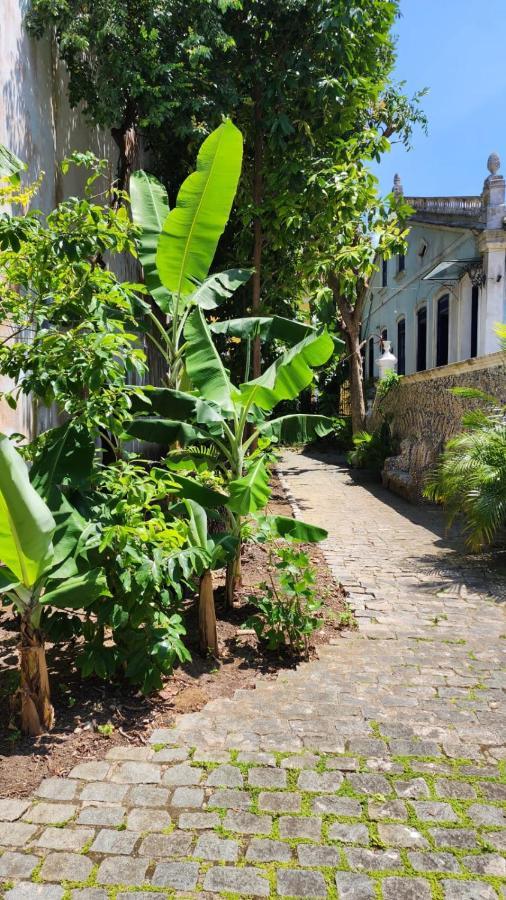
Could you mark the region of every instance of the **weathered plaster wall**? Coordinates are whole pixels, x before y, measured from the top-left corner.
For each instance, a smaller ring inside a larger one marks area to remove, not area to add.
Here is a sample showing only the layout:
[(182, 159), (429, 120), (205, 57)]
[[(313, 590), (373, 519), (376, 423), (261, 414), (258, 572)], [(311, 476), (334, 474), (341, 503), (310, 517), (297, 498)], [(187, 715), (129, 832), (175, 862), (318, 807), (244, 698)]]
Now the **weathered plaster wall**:
[[(85, 178), (84, 172), (74, 168), (64, 177), (57, 166), (72, 150), (92, 149), (98, 156), (111, 160), (109, 178), (113, 177), (116, 149), (111, 137), (88, 125), (78, 111), (70, 109), (66, 96), (65, 73), (56, 60), (55, 49), (50, 40), (32, 41), (24, 27), (24, 19), (31, 0), (0, 0), (0, 141), (28, 164), (27, 180), (33, 180), (43, 171), (46, 177), (34, 202), (35, 207), (47, 213), (63, 198), (80, 192)], [(10, 433), (18, 431), (28, 435), (34, 428), (32, 403), (22, 403), (15, 412), (0, 400), (0, 431)], [(47, 412), (40, 412), (39, 428), (48, 422)], [(6, 332), (5, 326), (0, 326), (0, 339)], [(0, 379), (0, 390), (5, 387), (6, 379)]]
[(445, 367), (404, 377), (398, 386), (392, 389), (381, 403), (380, 409), (374, 409), (369, 428), (375, 428), (384, 414), (390, 422), (393, 433), (399, 442), (401, 450), (400, 455), (387, 461), (383, 479), (392, 489), (413, 499), (419, 497), (425, 473), (434, 465), (446, 441), (461, 430), (461, 422), (464, 412), (482, 405), (479, 401), (467, 400), (453, 396), (448, 389), (455, 387), (469, 387), (478, 388), (497, 398), (500, 404), (506, 405), (506, 354), (498, 353), (489, 356), (455, 363)]

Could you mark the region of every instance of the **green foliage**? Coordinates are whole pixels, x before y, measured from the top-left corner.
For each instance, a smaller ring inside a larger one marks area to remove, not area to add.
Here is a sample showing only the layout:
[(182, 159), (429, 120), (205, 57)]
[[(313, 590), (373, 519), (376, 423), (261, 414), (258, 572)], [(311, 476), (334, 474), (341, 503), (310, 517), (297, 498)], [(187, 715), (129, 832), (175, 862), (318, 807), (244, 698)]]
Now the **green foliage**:
[(379, 405), (384, 400), (391, 390), (400, 384), (403, 376), (399, 375), (393, 370), (388, 370), (378, 383), (376, 393), (376, 401)]
[(480, 410), (468, 412), (463, 418), (463, 424), (466, 430), (448, 442), (436, 468), (429, 477), (424, 492), (425, 496), (446, 506), (450, 523), (461, 518), (468, 545), (474, 551), (492, 542), (506, 521), (506, 410), (502, 408), (487, 414)]
[(347, 454), (349, 463), (355, 468), (368, 470), (377, 475), (381, 473), (385, 460), (394, 453), (394, 447), (388, 422), (384, 421), (381, 426), (371, 433), (364, 431), (356, 433), (352, 438), (354, 449)]
[(292, 650), (299, 651), (303, 648), (308, 652), (308, 640), (318, 626), (316, 614), (322, 606), (315, 592), (316, 574), (310, 564), (308, 555), (304, 552), (290, 547), (277, 547), (270, 551), (268, 568), (269, 580), (260, 584), (261, 596), (251, 595), (247, 598), (259, 611), (248, 619), (244, 627), (254, 628), (259, 638), (267, 641), (268, 648), (272, 650), (288, 644)]

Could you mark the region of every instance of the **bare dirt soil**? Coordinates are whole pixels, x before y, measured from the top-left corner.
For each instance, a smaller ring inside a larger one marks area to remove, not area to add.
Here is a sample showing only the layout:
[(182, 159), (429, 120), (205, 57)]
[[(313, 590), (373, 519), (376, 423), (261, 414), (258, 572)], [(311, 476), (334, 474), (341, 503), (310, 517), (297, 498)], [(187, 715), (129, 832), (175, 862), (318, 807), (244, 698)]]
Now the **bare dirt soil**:
[[(294, 668), (300, 661), (300, 657), (266, 651), (252, 631), (245, 631), (240, 628), (253, 610), (247, 598), (265, 578), (267, 553), (260, 545), (246, 545), (243, 555), (243, 586), (233, 610), (225, 609), (223, 594), (224, 578), (216, 573), (216, 605), (220, 660), (202, 657), (192, 636), (197, 634), (196, 605), (190, 601), (185, 611), (188, 642), (193, 661), (176, 669), (158, 694), (146, 697), (130, 685), (123, 683), (105, 683), (96, 678), (82, 680), (74, 662), (76, 644), (47, 646), (47, 654), (56, 722), (52, 733), (36, 739), (23, 738), (11, 718), (9, 697), (16, 685), (17, 655), (17, 620), (9, 609), (0, 610), (0, 797), (19, 797), (27, 795), (47, 776), (66, 774), (79, 760), (102, 757), (112, 745), (120, 743), (144, 744), (153, 727), (172, 724), (176, 715), (199, 710), (211, 699), (231, 695), (239, 688), (254, 689), (259, 679), (274, 678), (282, 668)], [(312, 636), (311, 655), (317, 655), (319, 645), (337, 637), (345, 625), (339, 620), (346, 607), (344, 590), (335, 583), (318, 546), (308, 545), (306, 549), (316, 570), (319, 596), (323, 600), (320, 629)], [(269, 512), (291, 516), (291, 510), (278, 481), (274, 480)], [(105, 726), (106, 735), (100, 731)]]

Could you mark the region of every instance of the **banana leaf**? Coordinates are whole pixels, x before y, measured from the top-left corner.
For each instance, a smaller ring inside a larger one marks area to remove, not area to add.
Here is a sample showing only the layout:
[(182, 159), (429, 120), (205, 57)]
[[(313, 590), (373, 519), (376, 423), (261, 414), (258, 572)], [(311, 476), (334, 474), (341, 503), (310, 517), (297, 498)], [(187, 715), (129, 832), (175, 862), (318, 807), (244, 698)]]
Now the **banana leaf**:
[(213, 333), (219, 333), (243, 339), (252, 338), (258, 335), (264, 340), (272, 340), (276, 339), (286, 343), (291, 346), (303, 340), (307, 335), (316, 332), (312, 326), (296, 321), (277, 316), (263, 317), (250, 316), (213, 323), (210, 328)]
[(322, 437), (331, 432), (333, 427), (332, 419), (321, 415), (297, 414), (290, 414), (266, 422), (257, 428), (263, 436), (276, 439), (281, 443), (290, 445), (299, 444), (306, 444), (318, 437)]
[(146, 387), (140, 392), (136, 392), (132, 395), (131, 404), (131, 411), (133, 415), (144, 414), (148, 416), (156, 414), (160, 417), (184, 422), (191, 420), (199, 424), (211, 425), (215, 423), (219, 425), (223, 423), (223, 419), (218, 409), (195, 395), (185, 392), (167, 388), (155, 387)]
[(190, 314), (185, 325), (184, 334), (187, 345), (185, 357), (187, 373), (192, 383), (199, 391), (205, 399), (215, 404), (224, 412), (232, 412), (234, 407), (231, 394), (232, 388), (228, 373), (223, 364), (212, 339), (211, 333), (201, 310), (197, 308)]
[(0, 559), (11, 571), (25, 588), (31, 588), (51, 562), (53, 555), (52, 539), (55, 529), (55, 521), (48, 507), (30, 482), (27, 468), (25, 462), (5, 435), (0, 435)]
[(294, 541), (300, 541), (306, 543), (313, 543), (325, 540), (328, 536), (328, 531), (319, 527), (287, 516), (277, 515), (266, 515), (256, 517), (257, 525), (269, 532), (269, 537), (276, 538), (290, 539)]
[(0, 144), (0, 178), (6, 178), (11, 184), (16, 186), (20, 184), (20, 178), (19, 173), (26, 170), (27, 166), (6, 147), (2, 144)]
[(246, 283), (250, 278), (252, 274), (252, 270), (248, 269), (231, 269), (211, 276), (202, 283), (188, 299), (187, 303), (192, 303), (204, 310), (209, 310), (214, 309), (231, 297), (237, 289)]
[(200, 430), (183, 422), (156, 417), (145, 416), (132, 419), (124, 424), (124, 439), (136, 438), (147, 442), (168, 445), (177, 443), (183, 446), (193, 443), (202, 437)]
[(152, 296), (164, 312), (168, 313), (171, 309), (172, 295), (162, 284), (156, 266), (156, 254), (159, 238), (165, 221), (170, 211), (167, 193), (163, 185), (153, 176), (142, 170), (132, 173), (130, 180), (130, 197), (133, 222), (142, 229), (138, 242), (139, 258), (143, 268), (145, 284)]
[(156, 257), (157, 270), (162, 284), (170, 291), (182, 296), (194, 293), (197, 286), (206, 278), (215, 254), (219, 239), (227, 223), (236, 192), (242, 165), (242, 134), (228, 119), (208, 137), (201, 146), (197, 160), (197, 169), (184, 182), (177, 197), (176, 206), (167, 216), (159, 239)]
[(41, 596), (40, 601), (43, 605), (50, 605), (62, 609), (68, 608), (77, 610), (85, 609), (100, 597), (110, 596), (104, 571), (100, 569), (95, 569), (67, 579), (53, 589), (46, 592)]
[(30, 480), (37, 491), (48, 501), (54, 486), (71, 486), (75, 488), (81, 487), (89, 481), (92, 471), (95, 447), (95, 443), (88, 429), (80, 423), (70, 421), (63, 425), (52, 429), (45, 433), (43, 449), (39, 454), (30, 471)]
[(179, 475), (178, 473), (171, 472), (170, 478), (180, 486), (184, 498), (195, 502), (203, 507), (210, 509), (217, 509), (226, 505), (229, 498), (227, 494), (216, 491), (200, 483), (194, 479)]
[(240, 389), (243, 402), (253, 402), (263, 409), (270, 410), (283, 400), (293, 399), (298, 396), (301, 391), (310, 384), (313, 378), (312, 368), (325, 364), (333, 353), (334, 345), (332, 338), (326, 330), (320, 333), (313, 333), (309, 335), (281, 356), (258, 378), (241, 384)]
[(246, 515), (265, 507), (271, 493), (269, 486), (269, 476), (265, 466), (264, 459), (260, 457), (250, 468), (246, 475), (238, 479), (232, 480), (228, 485), (230, 497), (227, 506), (234, 512), (240, 515)]

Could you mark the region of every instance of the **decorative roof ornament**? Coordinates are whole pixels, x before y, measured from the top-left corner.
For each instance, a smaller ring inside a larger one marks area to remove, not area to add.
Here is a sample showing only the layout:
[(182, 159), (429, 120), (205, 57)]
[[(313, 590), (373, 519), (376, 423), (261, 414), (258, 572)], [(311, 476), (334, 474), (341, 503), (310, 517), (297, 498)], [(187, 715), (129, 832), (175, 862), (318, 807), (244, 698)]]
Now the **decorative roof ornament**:
[(392, 193), (397, 197), (403, 196), (403, 192), (404, 193), (400, 175), (396, 173), (394, 176)]
[(490, 155), (487, 161), (487, 167), (492, 177), (495, 177), (500, 168), (501, 164), (500, 158), (497, 153), (493, 152)]

